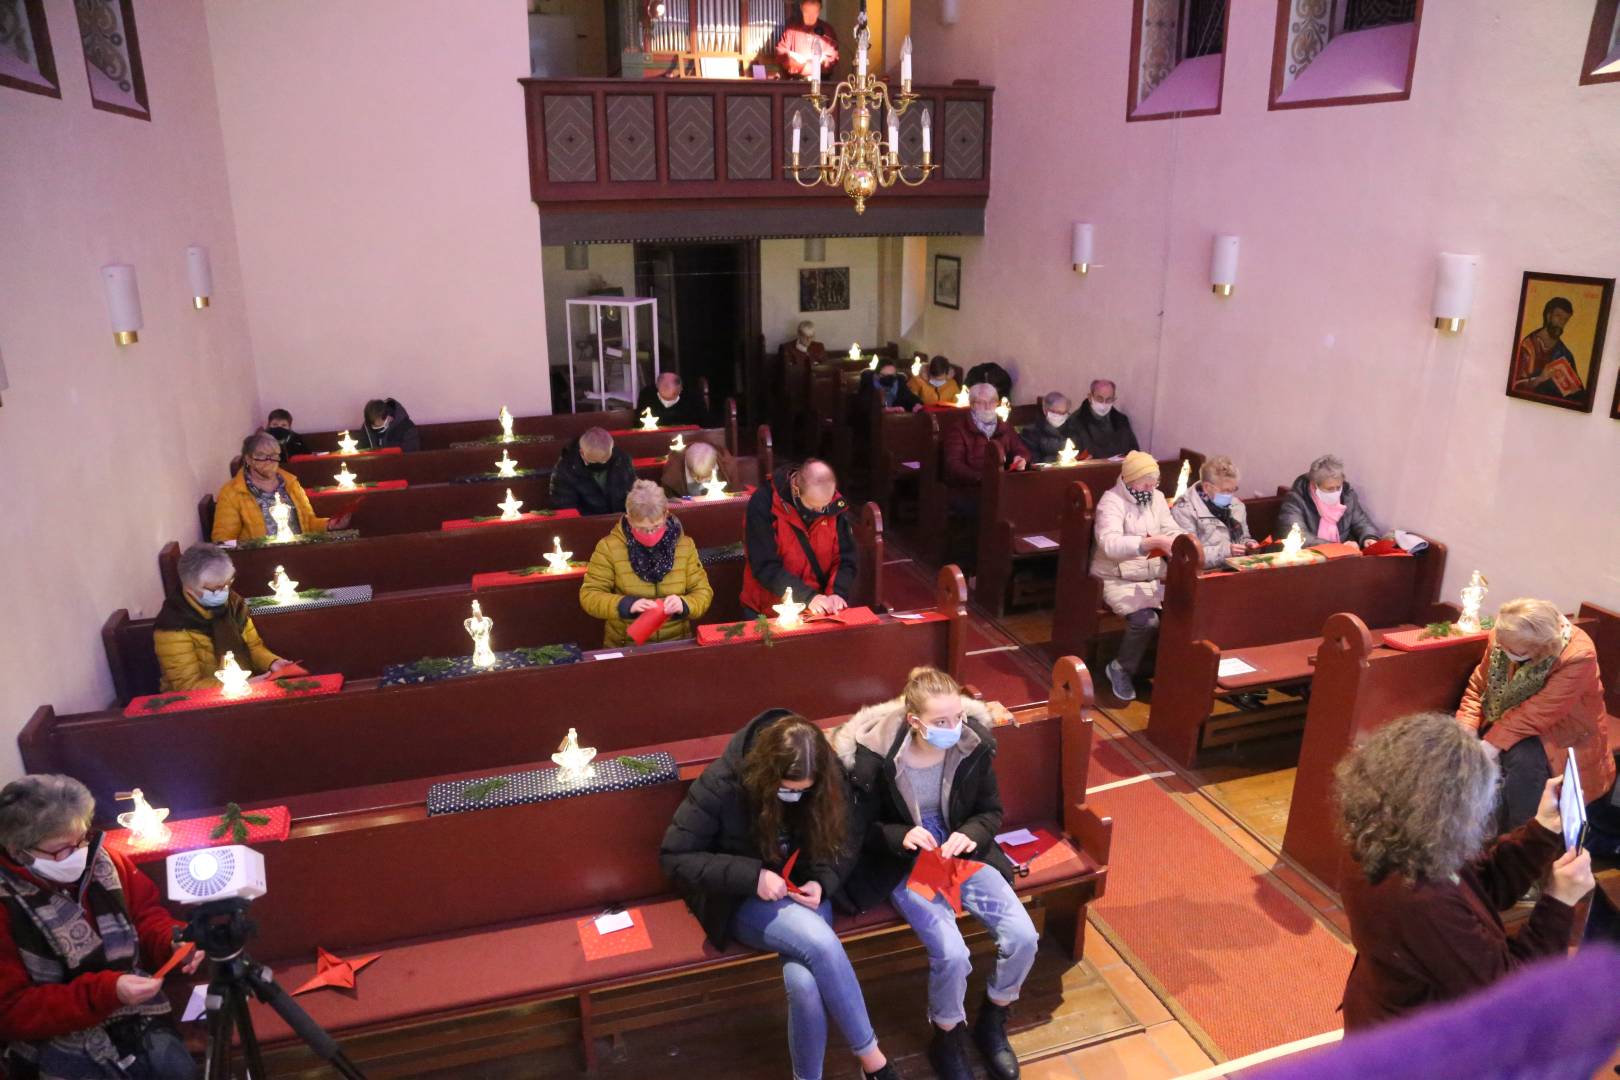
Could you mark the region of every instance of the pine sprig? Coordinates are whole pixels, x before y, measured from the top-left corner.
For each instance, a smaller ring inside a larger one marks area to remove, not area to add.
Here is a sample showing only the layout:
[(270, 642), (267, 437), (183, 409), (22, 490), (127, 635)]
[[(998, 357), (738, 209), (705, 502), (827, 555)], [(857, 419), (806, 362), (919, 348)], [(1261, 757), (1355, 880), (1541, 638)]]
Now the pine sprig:
[(246, 842), (249, 834), (247, 826), (263, 826), (269, 823), (270, 817), (266, 815), (245, 814), (236, 802), (227, 803), (220, 822), (209, 834), (211, 839), (221, 839), (229, 832), (233, 843), (241, 844)]
[(508, 781), (506, 777), (494, 777), (477, 782), (463, 789), (460, 800), (464, 803), (473, 803), (480, 802), (496, 791), (507, 785)]
[(160, 710), (178, 702), (186, 700), (186, 695), (179, 694), (156, 697), (147, 700), (143, 705), (143, 710), (154, 712)]
[(617, 763), (632, 771), (642, 775), (648, 775), (658, 771), (659, 767), (657, 763), (648, 758), (633, 756), (622, 756), (616, 759)]

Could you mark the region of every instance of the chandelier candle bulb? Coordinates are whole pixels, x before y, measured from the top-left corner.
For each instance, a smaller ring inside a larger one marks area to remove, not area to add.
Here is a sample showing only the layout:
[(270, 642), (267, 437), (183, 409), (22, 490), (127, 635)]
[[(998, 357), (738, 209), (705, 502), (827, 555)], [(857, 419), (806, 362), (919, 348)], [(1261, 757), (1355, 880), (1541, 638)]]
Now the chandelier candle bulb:
[(195, 310), (201, 310), (210, 306), (213, 284), (210, 259), (206, 247), (191, 246), (186, 249), (188, 275), (193, 293)]
[(220, 683), (222, 696), (226, 698), (239, 698), (249, 693), (248, 683), (251, 673), (239, 666), (232, 651), (227, 651), (224, 656), (222, 668), (214, 673), (215, 679)]
[(277, 605), (295, 602), (299, 599), (297, 590), (299, 582), (289, 579), (283, 566), (277, 564), (273, 578), (269, 585)]
[(544, 573), (553, 574), (562, 574), (570, 572), (571, 568), (569, 563), (572, 553), (563, 551), (561, 547), (560, 536), (554, 536), (552, 550), (543, 554), (548, 565)]
[(338, 441), (339, 449), (339, 453), (347, 455), (355, 453), (358, 448), (358, 442), (351, 435), (350, 431), (345, 430), (340, 433), (340, 437)]
[(281, 493), (277, 490), (270, 512), (276, 531), (271, 541), (275, 543), (287, 543), (293, 541), (295, 538), (290, 526), (290, 516), (292, 507), (282, 500)]
[(520, 509), (523, 504), (522, 500), (516, 500), (511, 489), (506, 488), (506, 500), (498, 504), (502, 512), (501, 521), (515, 521), (521, 519)]
[(889, 155), (892, 161), (898, 161), (899, 139), (899, 114), (897, 109), (891, 107), (888, 112), (888, 143)]
[(333, 475), (339, 489), (347, 491), (356, 489), (356, 475), (349, 470), (346, 463), (342, 463), (338, 474)]
[(464, 627), (472, 638), (474, 645), (472, 660), (473, 665), (480, 668), (494, 667), (497, 659), (490, 645), (490, 636), (493, 626), (493, 620), (483, 614), (478, 600), (472, 600), (472, 616), (464, 621)]
[(1083, 275), (1087, 274), (1094, 259), (1094, 225), (1090, 223), (1075, 223), (1073, 227), (1072, 248), (1072, 261), (1074, 270)]
[(913, 45), (909, 33), (903, 40), (901, 52), (901, 73), (902, 93), (907, 95), (911, 93), (912, 77)]
[(496, 462), (499, 478), (515, 478), (518, 463), (510, 457), (508, 451), (503, 449), (502, 458)]
[(1303, 551), (1303, 536), (1300, 524), (1295, 522), (1283, 543), (1282, 551), (1276, 556), (1275, 562), (1279, 564), (1295, 563), (1301, 560)]
[(819, 98), (824, 53), (819, 36), (812, 44), (811, 54), (812, 60), (810, 66), (811, 95), (812, 99)]
[(800, 154), (802, 127), (802, 114), (796, 112), (793, 116), (791, 135), (791, 152), (796, 165)]
[(932, 139), (932, 119), (930, 109), (924, 108), (921, 118), (921, 133), (923, 160), (924, 165), (930, 163)]

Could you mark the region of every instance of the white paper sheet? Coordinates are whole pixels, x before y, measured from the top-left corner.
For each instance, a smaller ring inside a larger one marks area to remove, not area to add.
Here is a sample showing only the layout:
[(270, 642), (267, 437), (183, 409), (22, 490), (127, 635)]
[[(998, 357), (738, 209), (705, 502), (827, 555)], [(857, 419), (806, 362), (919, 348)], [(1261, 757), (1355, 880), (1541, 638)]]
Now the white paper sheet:
[(1057, 548), (1060, 544), (1047, 536), (1039, 534), (1022, 537), (1022, 539), (1032, 547), (1043, 550)]
[(1566, 850), (1572, 849), (1580, 845), (1586, 821), (1585, 803), (1574, 755), (1570, 754), (1567, 758), (1564, 779), (1559, 798), (1559, 807)]
[(920, 470), (921, 465), (920, 461), (905, 461), (900, 463), (903, 468), (910, 470)]
[(1217, 678), (1229, 678), (1254, 672), (1258, 670), (1238, 657), (1227, 657), (1219, 660)]
[(893, 617), (900, 620), (911, 621), (918, 621), (924, 619), (925, 615), (918, 613), (894, 613)]
[(1036, 842), (1039, 838), (1026, 828), (1022, 828), (996, 835), (995, 839), (998, 844), (1006, 844), (1012, 846), (1024, 845)]
[(632, 927), (634, 923), (632, 916), (628, 911), (622, 911), (617, 913), (599, 916), (594, 920), (597, 932), (604, 935)]
[(622, 658), (624, 654), (621, 652), (602, 652), (594, 655), (594, 660), (608, 660)]
[(187, 1022), (199, 1019), (206, 1013), (206, 999), (207, 983), (202, 983), (194, 986), (191, 994), (181, 1016), (181, 1022)]

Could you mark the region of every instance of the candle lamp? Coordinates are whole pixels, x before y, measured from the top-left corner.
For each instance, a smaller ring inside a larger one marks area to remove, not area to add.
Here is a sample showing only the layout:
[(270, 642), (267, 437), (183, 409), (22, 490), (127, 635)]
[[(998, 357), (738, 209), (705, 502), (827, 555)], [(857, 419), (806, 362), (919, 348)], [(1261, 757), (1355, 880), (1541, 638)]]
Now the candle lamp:
[(514, 440), (513, 426), (514, 422), (512, 415), (503, 403), (499, 415), (499, 421), (502, 433), (501, 438), (502, 443), (508, 443)]
[(644, 409), (639, 418), (641, 423), (641, 429), (649, 431), (658, 429), (658, 422), (651, 412), (650, 407)]
[(782, 603), (774, 605), (773, 609), (776, 613), (775, 623), (777, 628), (784, 631), (796, 629), (802, 625), (801, 614), (807, 605), (794, 601), (792, 588), (787, 588)]
[(1276, 556), (1275, 563), (1280, 564), (1299, 562), (1303, 557), (1303, 546), (1304, 540), (1300, 524), (1295, 522), (1283, 542), (1282, 551)]
[(506, 499), (498, 505), (502, 511), (500, 521), (515, 521), (521, 518), (520, 509), (524, 502), (515, 498), (511, 489), (506, 488)]
[(862, 356), (862, 352), (857, 341), (850, 348), (848, 355), (849, 361), (859, 361)]
[(910, 367), (910, 374), (914, 377), (919, 377), (923, 374), (924, 366), (920, 356), (914, 359)]
[(724, 499), (728, 497), (726, 493), (726, 481), (716, 473), (702, 483), (703, 492), (699, 499), (710, 501)]
[(273, 543), (285, 543), (292, 542), (295, 538), (290, 525), (291, 506), (284, 502), (279, 489), (275, 494), (273, 503), (270, 509), (272, 520), (276, 530), (271, 539)]
[(561, 547), (560, 536), (554, 536), (553, 549), (543, 555), (548, 564), (545, 573), (550, 574), (561, 574), (570, 572), (571, 568), (569, 561), (573, 552), (564, 552)]
[(668, 452), (672, 454), (678, 452), (683, 452), (686, 447), (682, 433), (678, 433), (670, 444)]
[(222, 696), (226, 698), (235, 698), (246, 696), (249, 692), (248, 682), (250, 678), (250, 672), (244, 669), (236, 662), (233, 652), (227, 651), (224, 656), (222, 668), (214, 673), (214, 677), (220, 682)]
[(959, 391), (954, 400), (953, 405), (958, 408), (968, 408), (970, 404), (968, 389), (963, 386)]
[(1460, 594), (1462, 613), (1456, 625), (1462, 633), (1473, 634), (1481, 632), (1480, 610), (1488, 591), (1488, 583), (1476, 569), (1472, 574), (1468, 585), (1462, 589)]
[(156, 808), (150, 805), (140, 788), (135, 788), (130, 791), (115, 793), (116, 801), (132, 801), (135, 809), (117, 815), (116, 819), (119, 826), (128, 830), (138, 846), (155, 846), (166, 842), (170, 836), (170, 831), (164, 823), (170, 811), (166, 808)]
[(1011, 408), (1009, 400), (1005, 397), (1002, 397), (998, 406), (995, 411), (998, 418), (1004, 422), (1010, 419)]
[(479, 602), (475, 599), (472, 603), (472, 616), (464, 621), (464, 627), (472, 638), (474, 645), (472, 660), (475, 667), (484, 668), (491, 668), (498, 662), (490, 644), (490, 636), (493, 626), (493, 620), (483, 614)]
[(508, 452), (504, 448), (501, 459), (496, 462), (498, 476), (502, 478), (514, 478), (516, 475), (518, 463), (510, 457)]
[(594, 776), (594, 768), (591, 763), (596, 755), (596, 748), (581, 746), (575, 728), (570, 727), (557, 752), (551, 755), (552, 761), (559, 766), (562, 780), (573, 782), (588, 780)]
[(275, 600), (279, 605), (294, 602), (299, 599), (297, 589), (299, 583), (289, 578), (283, 566), (276, 565), (274, 576), (269, 584)]
[(1170, 501), (1173, 505), (1178, 502), (1185, 496), (1189, 486), (1191, 464), (1189, 460), (1182, 460), (1174, 495)]
[(347, 455), (355, 453), (358, 448), (358, 442), (353, 438), (348, 430), (340, 431), (340, 437), (338, 441), (339, 449), (339, 453)]
[(1057, 465), (1062, 466), (1072, 466), (1077, 464), (1079, 459), (1079, 452), (1071, 438), (1065, 440), (1064, 446), (1059, 450)]
[(340, 490), (351, 491), (357, 488), (357, 477), (348, 468), (346, 462), (341, 464), (339, 473), (333, 476)]

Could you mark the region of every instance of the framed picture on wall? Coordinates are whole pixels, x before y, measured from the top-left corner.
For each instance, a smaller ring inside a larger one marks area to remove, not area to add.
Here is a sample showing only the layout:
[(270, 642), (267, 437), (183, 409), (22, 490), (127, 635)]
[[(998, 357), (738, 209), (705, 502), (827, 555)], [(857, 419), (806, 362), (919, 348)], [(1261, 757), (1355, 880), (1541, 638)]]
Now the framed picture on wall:
[(850, 306), (850, 290), (849, 267), (832, 268), (800, 269), (800, 312), (848, 310)]
[(936, 255), (933, 276), (933, 301), (934, 305), (956, 310), (960, 310), (961, 261), (959, 257), (944, 255)]
[(151, 115), (132, 0), (74, 0), (93, 108), (143, 120), (151, 120)]
[(1532, 272), (1524, 272), (1506, 392), (1509, 396), (1584, 412), (1592, 411), (1615, 279)]
[(48, 31), (42, 0), (0, 0), (0, 85), (55, 98), (61, 98), (60, 86)]

